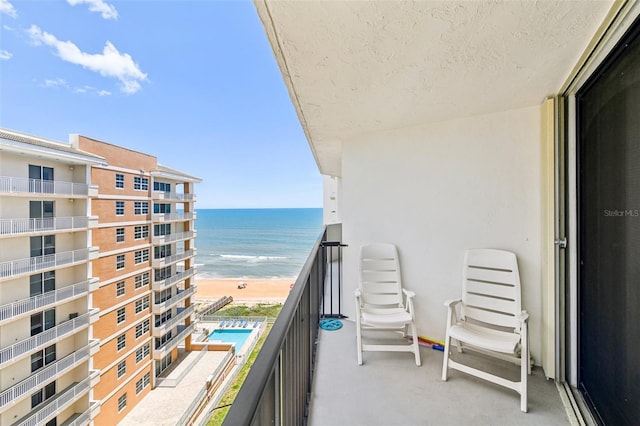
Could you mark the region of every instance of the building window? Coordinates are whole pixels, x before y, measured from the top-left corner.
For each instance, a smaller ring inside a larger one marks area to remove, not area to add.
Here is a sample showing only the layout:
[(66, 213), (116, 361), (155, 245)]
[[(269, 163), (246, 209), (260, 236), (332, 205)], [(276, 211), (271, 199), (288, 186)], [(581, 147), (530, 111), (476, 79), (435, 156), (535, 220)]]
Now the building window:
[(149, 273), (147, 272), (142, 274), (135, 277), (135, 288), (136, 290), (149, 285)]
[(136, 363), (139, 363), (147, 357), (149, 356), (150, 352), (150, 344), (148, 343), (136, 350)]
[(118, 379), (125, 375), (126, 373), (126, 360), (125, 360), (118, 364), (117, 369), (117, 377)]
[(158, 203), (154, 203), (154, 213), (170, 213), (171, 211), (171, 206), (170, 204)]
[(55, 290), (55, 271), (50, 271), (42, 273), (33, 275), (30, 276), (30, 297), (53, 291)]
[(134, 177), (134, 190), (147, 191), (148, 191), (149, 187), (149, 182), (148, 178), (140, 177)]
[(32, 373), (41, 368), (51, 363), (56, 361), (56, 345), (54, 344), (42, 350), (40, 350), (35, 353), (31, 355), (31, 371)]
[(126, 287), (125, 281), (121, 281), (116, 284), (116, 296), (119, 297), (125, 295), (125, 291)]
[(149, 203), (147, 202), (134, 202), (134, 214), (137, 215), (147, 215), (149, 212)]
[(122, 174), (116, 174), (115, 177), (115, 187), (118, 188), (123, 189), (124, 187), (124, 175)]
[(53, 308), (48, 310), (31, 315), (31, 336), (33, 336), (43, 332), (45, 330), (55, 327), (56, 323), (56, 317), (55, 308)]
[(117, 255), (116, 258), (116, 270), (120, 270), (125, 268), (125, 255), (123, 254), (121, 255)]
[(158, 327), (168, 321), (172, 318), (172, 312), (173, 311), (169, 310), (159, 315), (155, 315), (155, 326)]
[(172, 290), (173, 289), (170, 288), (154, 293), (155, 304), (163, 303), (164, 302), (172, 297)]
[(32, 409), (39, 405), (43, 402), (54, 396), (56, 392), (56, 381), (50, 383), (43, 388), (32, 394), (31, 399), (31, 407)]
[(167, 183), (160, 182), (154, 181), (154, 190), (157, 191), (170, 192), (171, 190), (171, 184)]
[(29, 165), (29, 192), (48, 193), (54, 193), (54, 168), (35, 165)]
[(150, 328), (150, 321), (147, 319), (141, 323), (136, 326), (135, 334), (137, 339), (139, 338), (146, 333), (148, 333)]
[(124, 201), (116, 201), (116, 214), (117, 216), (121, 216), (124, 215), (125, 212)]
[(134, 229), (134, 238), (137, 239), (148, 238), (149, 236), (149, 227), (148, 225), (144, 225), (142, 226), (136, 226)]
[(157, 269), (154, 270), (154, 275), (155, 281), (161, 281), (166, 279), (172, 276), (172, 269), (171, 265), (166, 267)]
[(154, 236), (159, 236), (170, 235), (171, 233), (171, 224), (156, 224), (158, 225), (154, 225)]
[(116, 228), (116, 241), (117, 243), (126, 241), (125, 240), (125, 228)]
[(143, 249), (145, 250), (136, 251), (134, 254), (134, 264), (138, 264), (149, 261), (149, 249)]
[(125, 393), (118, 398), (118, 412), (120, 412), (126, 408), (127, 404), (127, 394)]
[(117, 324), (119, 324), (123, 323), (126, 319), (126, 308), (124, 307), (117, 310), (117, 314), (116, 318), (117, 320)]
[(136, 394), (139, 394), (145, 388), (150, 384), (150, 373), (148, 372), (141, 378), (136, 382)]
[(137, 314), (141, 312), (145, 309), (149, 309), (149, 298), (150, 297), (146, 296), (135, 302), (135, 313)]
[(123, 334), (117, 337), (117, 350), (119, 351), (125, 348), (126, 346), (126, 336), (127, 335)]
[(51, 254), (55, 254), (55, 235), (47, 235), (41, 236), (30, 237), (30, 257), (37, 257)]
[(166, 244), (168, 245), (158, 246), (154, 247), (154, 259), (161, 259), (172, 255), (172, 249), (170, 244)]

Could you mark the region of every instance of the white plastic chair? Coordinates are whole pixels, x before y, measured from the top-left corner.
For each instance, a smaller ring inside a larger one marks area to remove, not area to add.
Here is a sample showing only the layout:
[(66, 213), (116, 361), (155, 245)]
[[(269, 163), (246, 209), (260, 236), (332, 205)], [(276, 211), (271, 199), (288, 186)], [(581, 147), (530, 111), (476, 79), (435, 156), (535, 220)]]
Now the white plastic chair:
[[(521, 394), (521, 410), (527, 413), (527, 377), (530, 372), (530, 364), (527, 323), (528, 313), (521, 309), (521, 287), (516, 255), (507, 251), (491, 249), (475, 249), (466, 251), (464, 260), (462, 298), (445, 302), (448, 311), (442, 378), (446, 382), (448, 367), (470, 374), (516, 391)], [(457, 342), (458, 351), (462, 352), (463, 348), (473, 349), (499, 358), (506, 359), (521, 365), (521, 377), (518, 383), (460, 363), (449, 358), (451, 339)]]
[[(391, 244), (378, 243), (362, 246), (360, 250), (359, 273), (360, 277), (359, 288), (355, 291), (356, 303), (357, 348), (358, 364), (362, 365), (362, 351), (405, 351), (414, 353), (416, 365), (421, 365), (417, 333), (414, 321), (413, 300), (415, 293), (402, 288), (401, 275), (397, 249), (395, 245)], [(401, 331), (405, 338), (409, 330), (413, 338), (413, 342), (409, 344), (363, 344), (362, 334), (363, 330)]]

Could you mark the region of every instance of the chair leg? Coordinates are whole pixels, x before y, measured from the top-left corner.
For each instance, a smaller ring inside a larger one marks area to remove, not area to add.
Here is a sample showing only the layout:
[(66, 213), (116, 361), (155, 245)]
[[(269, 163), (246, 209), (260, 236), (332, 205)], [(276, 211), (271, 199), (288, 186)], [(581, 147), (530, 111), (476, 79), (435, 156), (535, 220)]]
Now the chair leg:
[(447, 381), (448, 371), (448, 362), (449, 358), (450, 342), (451, 338), (449, 336), (448, 329), (445, 338), (444, 356), (443, 358), (442, 379), (443, 381)]
[(520, 385), (521, 395), (521, 411), (526, 413), (528, 411), (527, 400), (527, 394), (528, 388), (527, 386), (528, 376), (530, 373), (530, 355), (528, 341), (528, 331), (525, 325), (523, 332), (521, 359), (521, 381)]
[(356, 329), (357, 351), (357, 359), (358, 365), (362, 365), (363, 364), (362, 347), (362, 333), (360, 320), (358, 314), (356, 314)]
[(413, 349), (415, 356), (416, 365), (421, 367), (421, 361), (419, 348), (419, 344), (416, 327), (414, 323), (413, 323), (408, 326), (411, 328), (413, 340)]

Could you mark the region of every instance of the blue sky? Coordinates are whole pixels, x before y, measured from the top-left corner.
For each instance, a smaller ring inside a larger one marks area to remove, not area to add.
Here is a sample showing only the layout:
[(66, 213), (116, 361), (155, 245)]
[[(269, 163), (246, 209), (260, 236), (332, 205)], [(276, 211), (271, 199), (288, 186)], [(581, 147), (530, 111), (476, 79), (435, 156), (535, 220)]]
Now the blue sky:
[(321, 178), (252, 2), (200, 0), (188, 1), (148, 1), (70, 0), (38, 1), (0, 0), (0, 126), (60, 141), (68, 141), (69, 133), (76, 133), (157, 156), (159, 163), (202, 177), (204, 182), (196, 186), (198, 208), (321, 207)]

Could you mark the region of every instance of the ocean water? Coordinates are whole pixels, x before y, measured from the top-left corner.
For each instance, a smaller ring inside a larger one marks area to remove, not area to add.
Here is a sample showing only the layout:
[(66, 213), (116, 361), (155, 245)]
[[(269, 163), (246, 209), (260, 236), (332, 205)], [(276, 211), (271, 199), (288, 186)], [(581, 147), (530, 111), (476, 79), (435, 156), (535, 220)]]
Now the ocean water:
[(297, 277), (322, 229), (322, 209), (198, 209), (195, 224), (197, 232), (196, 246), (197, 250), (196, 263), (198, 267), (197, 277), (202, 278), (214, 278), (255, 279), (273, 278), (286, 279)]

